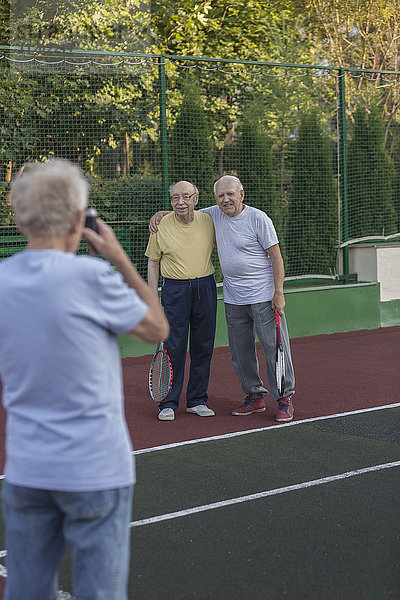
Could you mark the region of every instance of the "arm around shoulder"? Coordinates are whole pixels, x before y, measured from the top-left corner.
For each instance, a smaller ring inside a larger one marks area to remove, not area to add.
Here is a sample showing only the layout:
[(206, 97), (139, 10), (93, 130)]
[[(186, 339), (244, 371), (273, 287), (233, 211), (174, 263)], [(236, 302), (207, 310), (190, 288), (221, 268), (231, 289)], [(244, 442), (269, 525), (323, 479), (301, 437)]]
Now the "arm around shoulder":
[(158, 211), (150, 218), (149, 225), (149, 229), (150, 233), (157, 233), (158, 229), (158, 225), (163, 217), (167, 215), (173, 211)]

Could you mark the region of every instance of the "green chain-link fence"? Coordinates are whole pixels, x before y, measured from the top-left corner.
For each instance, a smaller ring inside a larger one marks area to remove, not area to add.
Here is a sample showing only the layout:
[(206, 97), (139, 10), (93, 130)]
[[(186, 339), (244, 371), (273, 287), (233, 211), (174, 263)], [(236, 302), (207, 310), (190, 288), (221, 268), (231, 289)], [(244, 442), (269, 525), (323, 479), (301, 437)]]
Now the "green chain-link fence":
[[(145, 55), (25, 50), (5, 48), (0, 50), (0, 259), (23, 247), (23, 238), (15, 231), (7, 191), (10, 180), (27, 160), (39, 161), (62, 156), (80, 164), (92, 182), (90, 202), (113, 228), (142, 275), (146, 274), (145, 248), (148, 240), (148, 220), (155, 211), (169, 206), (168, 185), (183, 178), (193, 182), (200, 189), (200, 207), (213, 204), (213, 181), (224, 172), (235, 172), (243, 182), (246, 202), (265, 211), (273, 220), (279, 236), (288, 280), (327, 276), (336, 279), (341, 271), (348, 277), (348, 240), (363, 238), (387, 239), (399, 233), (400, 207), (400, 119), (396, 112), (400, 99), (399, 73), (312, 66)], [(338, 265), (339, 246), (344, 246), (343, 270)], [(215, 258), (218, 281), (222, 278)]]

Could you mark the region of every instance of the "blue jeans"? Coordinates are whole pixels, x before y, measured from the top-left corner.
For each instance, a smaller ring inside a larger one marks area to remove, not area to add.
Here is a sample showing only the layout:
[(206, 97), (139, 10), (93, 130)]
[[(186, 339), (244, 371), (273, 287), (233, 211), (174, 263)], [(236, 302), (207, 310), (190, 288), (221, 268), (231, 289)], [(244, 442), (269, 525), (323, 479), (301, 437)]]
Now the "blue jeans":
[(110, 490), (87, 492), (64, 492), (40, 490), (16, 486), (4, 481), (3, 488), (3, 513), (6, 526), (7, 578), (4, 600), (55, 600), (57, 595), (57, 570), (67, 544), (71, 550), (74, 593), (77, 600), (127, 600), (127, 588), (130, 534), (129, 523), (131, 515), (132, 487)]

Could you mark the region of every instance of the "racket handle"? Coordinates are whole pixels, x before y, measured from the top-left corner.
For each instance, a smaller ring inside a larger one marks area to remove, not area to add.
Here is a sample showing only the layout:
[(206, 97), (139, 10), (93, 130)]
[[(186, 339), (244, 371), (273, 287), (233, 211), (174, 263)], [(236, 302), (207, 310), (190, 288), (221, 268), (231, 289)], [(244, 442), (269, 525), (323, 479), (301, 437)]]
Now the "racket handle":
[(280, 324), (281, 320), (281, 319), (279, 312), (275, 308), (276, 333), (276, 337), (277, 345), (278, 347), (282, 345), (281, 332)]

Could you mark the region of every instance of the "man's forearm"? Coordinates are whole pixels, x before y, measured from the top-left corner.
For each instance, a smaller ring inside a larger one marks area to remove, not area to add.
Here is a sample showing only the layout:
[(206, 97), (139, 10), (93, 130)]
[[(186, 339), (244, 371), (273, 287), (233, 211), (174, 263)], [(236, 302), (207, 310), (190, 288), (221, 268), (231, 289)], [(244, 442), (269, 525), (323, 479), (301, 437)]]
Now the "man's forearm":
[(158, 292), (159, 270), (159, 263), (155, 261), (151, 261), (149, 258), (148, 265), (148, 283), (149, 287), (154, 295), (154, 296), (158, 298)]
[(275, 292), (283, 294), (284, 276), (284, 265), (282, 257), (276, 257), (273, 259), (271, 259), (274, 280)]
[(280, 250), (279, 245), (275, 245), (266, 250), (266, 251), (271, 261), (272, 268), (275, 287), (275, 291), (283, 294), (284, 274), (284, 265), (282, 257)]
[(272, 301), (272, 307), (275, 311), (276, 308), (280, 314), (283, 315), (285, 304), (283, 289), (284, 279), (284, 265), (280, 250), (279, 245), (275, 245), (267, 250), (271, 262), (273, 273), (275, 292)]

